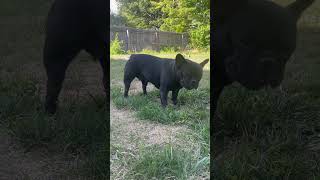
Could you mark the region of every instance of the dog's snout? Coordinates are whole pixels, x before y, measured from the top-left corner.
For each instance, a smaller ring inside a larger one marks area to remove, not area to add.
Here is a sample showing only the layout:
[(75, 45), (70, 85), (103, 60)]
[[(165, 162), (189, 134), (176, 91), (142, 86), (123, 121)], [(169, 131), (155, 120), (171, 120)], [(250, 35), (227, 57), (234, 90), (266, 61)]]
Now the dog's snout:
[(193, 80), (191, 81), (192, 85), (196, 85), (197, 83), (197, 81), (195, 80)]

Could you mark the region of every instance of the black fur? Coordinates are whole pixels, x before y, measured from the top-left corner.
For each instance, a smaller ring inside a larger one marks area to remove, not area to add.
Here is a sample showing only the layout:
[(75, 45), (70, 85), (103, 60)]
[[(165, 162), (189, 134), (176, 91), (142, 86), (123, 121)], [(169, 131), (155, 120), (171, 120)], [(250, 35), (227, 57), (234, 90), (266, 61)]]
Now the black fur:
[(208, 59), (199, 64), (186, 59), (180, 54), (176, 56), (175, 60), (171, 59), (166, 59), (144, 54), (133, 54), (130, 58), (126, 64), (124, 72), (124, 83), (125, 87), (124, 96), (127, 97), (131, 82), (136, 76), (142, 83), (142, 88), (145, 95), (147, 94), (146, 88), (148, 83), (149, 82), (159, 89), (160, 89), (160, 93), (161, 103), (163, 107), (167, 107), (167, 96), (169, 91), (172, 91), (172, 98), (173, 104), (177, 105), (177, 99), (178, 93), (181, 88), (192, 89), (196, 89), (202, 77), (203, 70), (203, 66), (209, 61)]
[(296, 46), (297, 20), (305, 9), (312, 4), (313, 0), (298, 0), (287, 7), (282, 7), (271, 1), (265, 0), (225, 0), (223, 1), (214, 1), (215, 14), (216, 19), (213, 30), (214, 58), (212, 71), (213, 75), (213, 110), (215, 111), (219, 97), (224, 87), (236, 81), (249, 89), (254, 90), (262, 88), (266, 86), (277, 87), (282, 82), (286, 63), (294, 52)]
[(107, 86), (108, 82), (107, 81), (106, 73), (109, 63), (107, 63), (107, 38), (107, 18), (108, 16), (107, 1), (103, 0), (56, 0), (53, 4), (48, 15), (46, 27), (46, 36), (43, 54), (44, 63), (47, 74), (47, 90), (45, 106), (46, 111), (50, 113), (56, 113), (57, 101), (65, 75), (65, 71), (72, 60), (81, 50), (85, 50), (96, 59), (101, 59), (100, 63), (102, 67), (104, 75), (103, 81), (106, 93), (108, 93)]

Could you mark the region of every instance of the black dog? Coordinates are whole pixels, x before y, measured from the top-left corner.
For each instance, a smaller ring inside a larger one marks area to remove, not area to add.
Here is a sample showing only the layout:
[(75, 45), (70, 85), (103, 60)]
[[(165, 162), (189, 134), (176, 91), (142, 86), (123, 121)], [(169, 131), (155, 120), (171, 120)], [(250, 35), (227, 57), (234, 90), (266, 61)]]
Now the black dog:
[(44, 63), (47, 74), (47, 90), (45, 106), (46, 111), (53, 114), (56, 110), (58, 96), (61, 89), (67, 67), (71, 61), (81, 50), (85, 50), (96, 59), (100, 59), (100, 63), (103, 69), (103, 80), (106, 93), (108, 96), (107, 86), (108, 82), (107, 81), (106, 73), (109, 63), (106, 62), (108, 49), (107, 48), (107, 23), (108, 12), (106, 0), (56, 0), (52, 6), (48, 15), (46, 27), (46, 36), (44, 50)]
[(286, 7), (281, 7), (273, 2), (265, 0), (225, 0), (221, 1), (214, 1), (215, 14), (216, 20), (213, 35), (214, 50), (213, 73), (213, 111), (215, 111), (218, 99), (224, 87), (236, 81), (248, 89), (255, 90), (268, 86), (275, 87), (279, 86), (283, 79), (286, 62), (289, 60), (296, 47), (297, 21), (304, 10), (312, 4), (315, 0), (298, 0)]
[(142, 86), (145, 96), (147, 93), (146, 88), (149, 81), (151, 83), (160, 90), (161, 103), (163, 107), (167, 107), (167, 100), (168, 92), (172, 90), (172, 98), (173, 104), (177, 105), (177, 98), (179, 90), (184, 87), (189, 90), (197, 88), (202, 77), (203, 69), (204, 65), (210, 60), (208, 58), (199, 64), (186, 59), (180, 54), (177, 54), (175, 60), (171, 59), (165, 59), (149, 55), (141, 54), (133, 54), (125, 65), (124, 76), (124, 83), (125, 87), (124, 96), (127, 97), (130, 85), (133, 79), (136, 77), (142, 82)]

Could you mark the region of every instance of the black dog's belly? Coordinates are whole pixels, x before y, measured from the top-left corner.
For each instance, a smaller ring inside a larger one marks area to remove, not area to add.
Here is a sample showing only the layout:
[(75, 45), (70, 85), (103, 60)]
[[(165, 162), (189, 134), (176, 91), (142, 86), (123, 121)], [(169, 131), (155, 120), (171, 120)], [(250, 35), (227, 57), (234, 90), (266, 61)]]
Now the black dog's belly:
[(62, 56), (66, 55), (68, 52), (59, 52), (65, 49), (69, 49), (66, 51), (77, 50), (85, 50), (89, 53), (96, 58), (99, 58), (103, 53), (107, 35), (107, 13), (104, 8), (106, 5), (106, 1), (102, 0), (56, 0), (52, 6), (48, 15), (46, 27), (46, 40), (49, 43), (50, 49), (56, 49), (57, 51), (53, 52), (52, 55), (59, 54)]

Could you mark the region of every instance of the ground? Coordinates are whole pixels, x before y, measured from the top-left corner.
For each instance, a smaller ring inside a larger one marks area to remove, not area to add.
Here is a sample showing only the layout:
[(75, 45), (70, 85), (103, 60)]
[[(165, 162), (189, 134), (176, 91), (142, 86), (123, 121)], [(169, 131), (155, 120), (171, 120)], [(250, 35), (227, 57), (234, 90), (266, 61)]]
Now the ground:
[[(209, 162), (208, 160), (209, 142), (204, 140), (197, 142), (196, 136), (203, 136), (202, 132), (191, 125), (200, 127), (204, 129), (208, 128), (210, 107), (208, 103), (209, 97), (209, 79), (208, 73), (209, 65), (205, 67), (204, 77), (200, 86), (202, 86), (199, 91), (192, 91), (191, 94), (203, 93), (204, 101), (194, 102), (194, 108), (202, 109), (198, 113), (205, 113), (204, 117), (200, 117), (198, 120), (190, 114), (196, 113), (196, 110), (192, 111), (190, 106), (186, 103), (182, 103), (177, 107), (170, 106), (170, 110), (163, 110), (160, 105), (159, 92), (152, 84), (148, 84), (147, 91), (149, 92), (147, 96), (143, 96), (141, 82), (136, 79), (132, 82), (129, 93), (129, 99), (123, 99), (123, 70), (125, 63), (128, 58), (128, 55), (121, 56), (111, 56), (111, 153), (111, 158), (112, 162), (111, 167), (111, 179), (148, 179), (154, 177), (161, 179), (169, 178), (178, 179), (209, 179)], [(168, 146), (179, 151), (175, 154), (180, 157), (180, 152), (185, 153), (189, 156), (193, 156), (196, 158), (184, 161), (176, 160), (188, 169), (195, 167), (197, 163), (201, 164), (203, 159), (203, 167), (199, 167), (197, 172), (182, 172), (180, 168), (172, 165), (175, 160), (169, 161), (167, 166), (178, 173), (169, 172), (158, 167), (153, 174), (139, 175), (144, 169), (147, 171), (154, 171), (153, 167), (148, 167), (147, 165), (137, 168), (146, 159), (155, 163), (159, 161), (166, 161), (160, 152)], [(207, 58), (209, 54), (195, 52), (190, 58), (199, 62)], [(163, 54), (165, 53), (158, 54), (153, 52), (156, 56), (175, 58), (175, 53)], [(178, 99), (183, 101), (186, 92), (183, 90)], [(185, 116), (177, 117), (173, 117), (180, 113)], [(209, 133), (205, 133), (204, 137), (208, 139)], [(125, 158), (121, 154), (131, 154)], [(170, 114), (172, 114), (173, 118), (169, 118)], [(151, 153), (152, 157), (147, 156)]]

